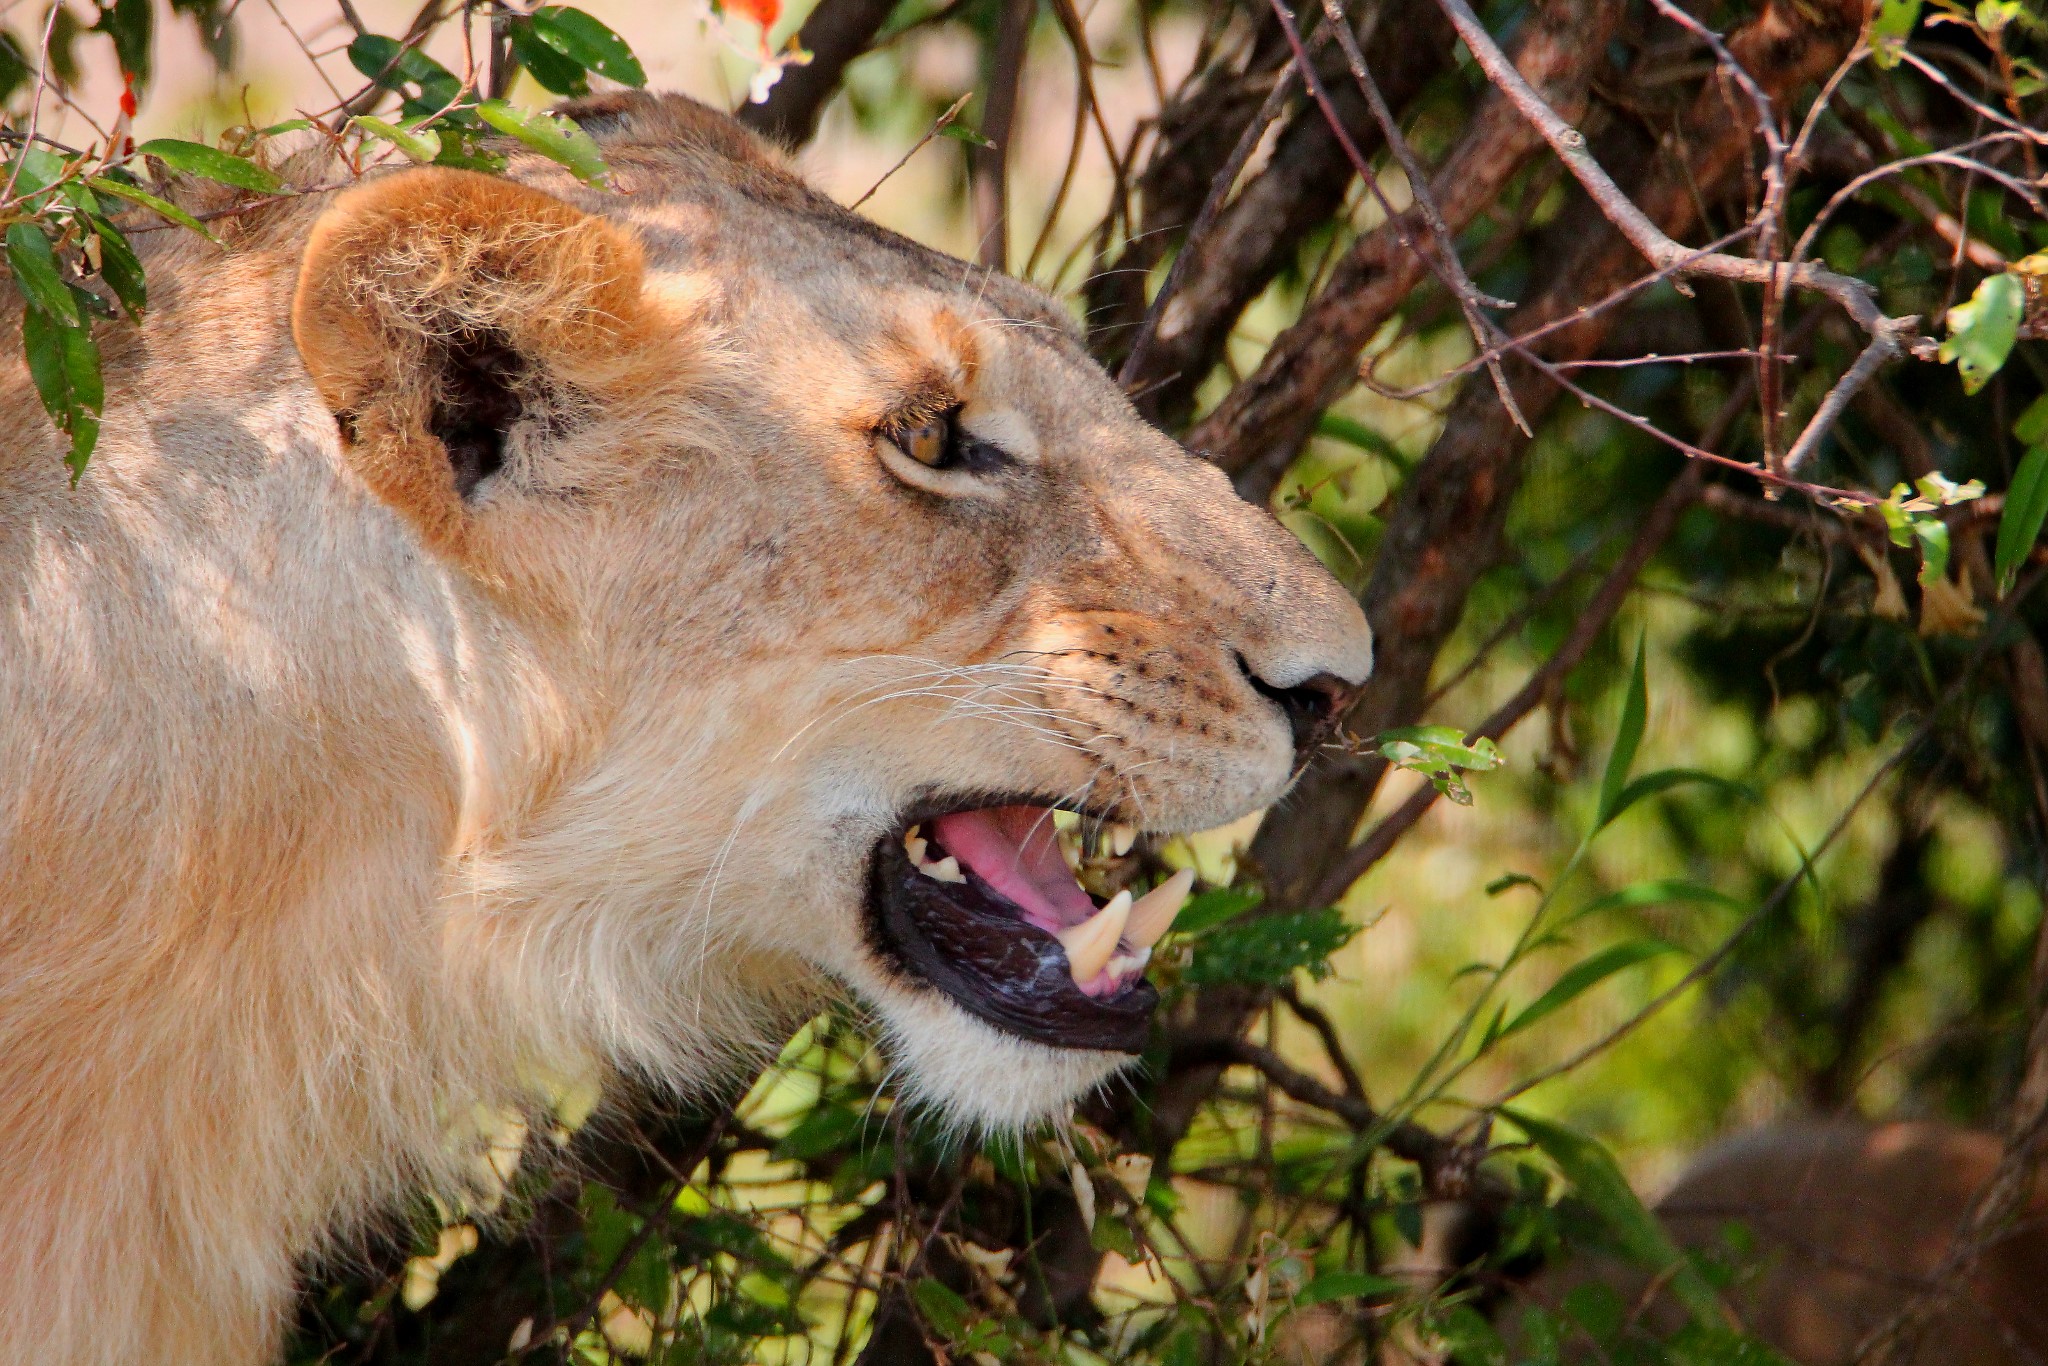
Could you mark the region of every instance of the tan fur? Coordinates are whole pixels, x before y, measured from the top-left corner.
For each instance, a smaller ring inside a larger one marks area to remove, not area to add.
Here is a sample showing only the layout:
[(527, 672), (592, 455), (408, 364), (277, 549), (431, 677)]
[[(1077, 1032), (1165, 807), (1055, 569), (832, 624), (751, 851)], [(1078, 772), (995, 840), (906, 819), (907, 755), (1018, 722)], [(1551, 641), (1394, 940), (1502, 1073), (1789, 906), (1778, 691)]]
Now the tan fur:
[[(1939, 1124), (1789, 1123), (1737, 1135), (1702, 1152), (1655, 1208), (1677, 1243), (1737, 1272), (1723, 1299), (1740, 1326), (1801, 1366), (1848, 1366), (1858, 1345), (1928, 1281), (2002, 1156), (1998, 1137)], [(1936, 1316), (1909, 1359), (1916, 1366), (2032, 1366), (2048, 1356), (2048, 1177), (2009, 1225), (1994, 1237), (1948, 1307)], [(1599, 1283), (1615, 1293), (1640, 1334), (1631, 1339), (1639, 1361), (1687, 1324), (1687, 1314), (1664, 1283), (1619, 1258), (1581, 1249), (1523, 1283), (1488, 1280), (1480, 1300), (1512, 1346), (1519, 1343), (1530, 1306), (1560, 1311), (1573, 1291)], [(1282, 1321), (1277, 1358), (1307, 1366), (1361, 1366), (1355, 1306), (1332, 1304), (1296, 1312)], [(1471, 1210), (1451, 1201), (1426, 1207), (1423, 1244), (1386, 1268), (1424, 1290), (1457, 1275), (1482, 1248), (1466, 1246)], [(1375, 1358), (1385, 1366), (1420, 1366), (1439, 1357), (1400, 1328)], [(1591, 1363), (1623, 1359), (1574, 1331), (1566, 1313), (1562, 1361)], [(1723, 1235), (1739, 1224), (1749, 1250), (1740, 1256)]]
[(643, 260), (637, 241), (604, 221), (522, 186), (469, 171), (424, 171), (378, 179), (340, 196), (309, 234), (292, 311), (293, 336), (316, 389), (331, 411), (350, 414), (352, 466), (372, 492), (410, 518), (429, 546), (459, 556), (470, 520), (443, 467), (426, 427), (437, 348), (465, 329), (496, 329), (520, 353), (543, 361), (548, 388), (580, 388), (590, 406), (626, 402), (663, 389), (659, 366), (662, 318), (643, 301)]
[[(1050, 1049), (997, 1033), (874, 959), (859, 928), (866, 855), (908, 803), (936, 793), (1075, 795), (1162, 831), (1210, 825), (1277, 798), (1293, 764), (1286, 726), (1238, 665), (1279, 686), (1369, 668), (1370, 640), (1355, 605), (1270, 518), (1137, 419), (1041, 295), (890, 236), (815, 196), (726, 118), (681, 100), (627, 95), (582, 106), (614, 169), (616, 191), (594, 190), (515, 148), (508, 181), (417, 170), (219, 220), (226, 253), (181, 234), (149, 233), (153, 312), (141, 330), (104, 326), (109, 398), (99, 454), (75, 492), (25, 383), (0, 383), (0, 1339), (46, 1363), (259, 1363), (273, 1356), (298, 1270), (333, 1237), (424, 1189), (462, 1198), (483, 1113), (544, 1107), (552, 1085), (589, 1076), (683, 1093), (773, 1047), (795, 1013), (846, 987), (871, 1009), (909, 1091), (970, 1125), (1009, 1126), (1051, 1116), (1126, 1060)], [(462, 499), (430, 420), (449, 348), (478, 333), (508, 341), (525, 364), (503, 468)], [(972, 426), (1016, 450), (1020, 468), (986, 487), (912, 484), (883, 466), (869, 427), (930, 383), (950, 387)]]
[[(1743, 1224), (1754, 1240), (1754, 1264), (1727, 1297), (1747, 1328), (1803, 1366), (1838, 1366), (1852, 1359), (1856, 1345), (1891, 1316), (1940, 1264), (1963, 1217), (1998, 1165), (2001, 1147), (1995, 1136), (1924, 1123), (1788, 1125), (1742, 1135), (1702, 1153), (1657, 1208), (1679, 1243), (1728, 1260), (1720, 1234), (1731, 1223)], [(1913, 1362), (2016, 1366), (2048, 1356), (2048, 1188), (2043, 1188), (1987, 1250), (1951, 1306), (1935, 1319)], [(1612, 1285), (1631, 1306), (1644, 1299), (1645, 1276), (1589, 1256), (1542, 1277), (1528, 1293), (1553, 1305), (1575, 1285), (1595, 1277)], [(1684, 1321), (1668, 1292), (1655, 1295), (1642, 1320), (1652, 1332), (1669, 1333)]]

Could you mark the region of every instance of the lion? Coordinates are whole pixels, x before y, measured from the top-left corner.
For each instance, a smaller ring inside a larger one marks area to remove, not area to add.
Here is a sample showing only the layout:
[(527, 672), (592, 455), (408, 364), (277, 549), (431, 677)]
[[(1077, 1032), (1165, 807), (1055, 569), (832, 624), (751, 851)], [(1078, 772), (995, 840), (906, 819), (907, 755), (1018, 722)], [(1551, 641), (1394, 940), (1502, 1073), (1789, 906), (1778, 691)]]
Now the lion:
[[(1654, 1208), (1674, 1243), (1725, 1272), (1722, 1300), (1729, 1322), (1800, 1366), (1847, 1366), (1902, 1307), (1933, 1284), (1963, 1225), (2000, 1168), (2004, 1143), (1994, 1134), (1932, 1122), (1803, 1119), (1733, 1134), (1698, 1152)], [(1498, 1218), (1465, 1201), (1444, 1201), (1426, 1207), (1422, 1243), (1387, 1268), (1422, 1289), (1451, 1287), (1491, 1317), (1515, 1352), (1570, 1362), (1678, 1359), (1662, 1347), (1689, 1322), (1669, 1276), (1619, 1256), (1599, 1235), (1548, 1260), (1528, 1254), (1481, 1278), (1465, 1274), (1502, 1233)], [(2048, 1263), (2048, 1179), (2036, 1179), (2010, 1222), (1993, 1229), (1901, 1360), (1921, 1365), (2020, 1366), (2048, 1358), (2048, 1301), (2040, 1291)], [(1355, 1308), (1335, 1303), (1289, 1317), (1281, 1332), (1281, 1359), (1337, 1366), (1361, 1364)], [(1376, 1361), (1406, 1365), (1440, 1358), (1407, 1339), (1381, 1345)], [(1529, 1323), (1531, 1310), (1549, 1311), (1564, 1341), (1545, 1349)]]
[[(1810, 1121), (1780, 1124), (1735, 1135), (1699, 1153), (1655, 1209), (1678, 1245), (1740, 1268), (1725, 1297), (1739, 1324), (1801, 1366), (1841, 1366), (1856, 1359), (1858, 1347), (1933, 1280), (1971, 1209), (1999, 1167), (2003, 1145), (1996, 1135), (1922, 1120), (1881, 1124)], [(2017, 1366), (2048, 1355), (2048, 1302), (2041, 1293), (2048, 1252), (2048, 1183), (2036, 1182), (2011, 1223), (1996, 1230), (1901, 1362)], [(1545, 1272), (1521, 1293), (1531, 1302), (1554, 1306), (1589, 1281), (1604, 1284), (1652, 1335), (1671, 1335), (1686, 1321), (1668, 1287), (1610, 1257), (1587, 1253)]]
[(779, 151), (689, 100), (630, 93), (569, 106), (612, 168), (601, 190), (513, 147), (504, 176), (424, 166), (214, 216), (225, 253), (187, 233), (144, 233), (154, 307), (141, 328), (103, 327), (108, 395), (97, 455), (74, 491), (25, 381), (8, 377), (0, 465), (0, 1339), (54, 1363), (264, 1363), (277, 1355), (297, 1276), (338, 1239), (427, 1192), (461, 1196), (478, 1113), (535, 1113), (571, 1083), (684, 1097), (772, 1052), (794, 1020), (841, 992), (869, 1012), (907, 1097), (974, 1131), (1053, 1119), (1132, 1060), (1157, 995), (1141, 975), (1188, 882), (1101, 899), (1075, 881), (1050, 818), (1066, 810), (1098, 845), (1213, 826), (1274, 803), (1372, 664), (1371, 634), (1357, 604), (1271, 515), (1238, 499), (1223, 475), (1141, 421), (1048, 296), (889, 234), (805, 187)]

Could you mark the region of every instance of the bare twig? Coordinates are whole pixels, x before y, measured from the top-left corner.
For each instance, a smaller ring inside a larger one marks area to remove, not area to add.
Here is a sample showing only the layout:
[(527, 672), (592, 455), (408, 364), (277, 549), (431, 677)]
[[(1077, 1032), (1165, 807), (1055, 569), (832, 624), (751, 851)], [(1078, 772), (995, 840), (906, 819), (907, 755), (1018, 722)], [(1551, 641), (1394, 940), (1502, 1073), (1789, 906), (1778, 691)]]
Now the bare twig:
[(24, 153), (15, 158), (4, 187), (0, 192), (0, 203), (12, 203), (21, 172), (27, 161), (26, 149), (37, 140), (43, 95), (47, 87), (50, 64), (50, 45), (57, 17), (62, 11), (62, 5), (52, 5), (46, 18), (39, 44), (36, 80), (30, 111), (22, 139)]
[[(1479, 348), (1505, 337), (1495, 324), (1481, 312), (1481, 307), (1511, 308), (1511, 301), (1495, 299), (1481, 292), (1470, 278), (1458, 256), (1454, 238), (1429, 187), (1429, 177), (1407, 141), (1343, 21), (1337, 0), (1322, 1), (1354, 79), (1363, 93), (1385, 141), (1408, 179), (1411, 197), (1437, 248), (1437, 271), (1453, 293)], [(1498, 362), (1489, 360), (1487, 367), (1503, 406), (1524, 436), (1533, 435)], [(1373, 178), (1367, 177), (1367, 184), (1391, 216), (1393, 211)]]
[(1189, 265), (1207, 237), (1224, 202), (1268, 128), (1285, 107), (1297, 69), (1290, 64), (1278, 75), (1256, 115), (1244, 128), (1223, 167), (1215, 175), (1200, 210), (1156, 295), (1148, 308), (1126, 358), (1118, 372), (1119, 383), (1129, 386), (1142, 371), (1162, 316), (1175, 297)]
[(1564, 121), (1524, 80), (1464, 0), (1437, 0), (1489, 79), (1533, 125), (1604, 215), (1654, 267), (1675, 267), (1681, 274), (1812, 290), (1835, 300), (1875, 340), (1881, 339), (1886, 358), (1899, 353), (1911, 329), (1883, 326), (1889, 321), (1876, 305), (1871, 287), (1860, 280), (1809, 264), (1787, 268), (1716, 252), (1699, 253), (1673, 240), (1619, 188), (1588, 150), (1584, 135)]
[(1857, 359), (1830, 390), (1782, 461), (1783, 474), (1796, 477), (1818, 451), (1821, 445), (1851, 401), (1888, 361), (1899, 353), (1916, 328), (1917, 318), (1885, 319)]
[(857, 211), (892, 177), (904, 167), (919, 151), (947, 128), (957, 117), (972, 97), (972, 91), (961, 96), (939, 116), (920, 139), (848, 207)]

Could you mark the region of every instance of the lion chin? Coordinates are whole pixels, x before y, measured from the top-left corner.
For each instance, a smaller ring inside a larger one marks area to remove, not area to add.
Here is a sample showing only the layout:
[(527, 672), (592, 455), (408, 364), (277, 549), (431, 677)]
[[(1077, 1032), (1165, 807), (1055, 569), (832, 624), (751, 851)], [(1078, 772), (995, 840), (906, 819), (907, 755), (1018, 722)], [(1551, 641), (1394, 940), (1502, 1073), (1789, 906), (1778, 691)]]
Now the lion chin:
[(1159, 837), (1211, 827), (1275, 803), (1371, 669), (1372, 639), (1356, 603), (1269, 514), (1137, 416), (1052, 299), (890, 234), (808, 190), (771, 147), (691, 101), (628, 93), (572, 105), (612, 168), (602, 189), (510, 144), (502, 178), (433, 167), (376, 172), (343, 191), (321, 146), (272, 159), (303, 192), (214, 217), (225, 251), (188, 233), (146, 234), (153, 310), (142, 326), (103, 325), (107, 399), (97, 455), (75, 491), (23, 378), (0, 386), (0, 1191), (0, 1338), (55, 1364), (271, 1360), (307, 1263), (424, 1192), (471, 1207), (489, 1118), (587, 1109), (591, 1092), (691, 1094), (773, 1049), (791, 1016), (840, 991), (869, 1011), (903, 1095), (979, 1132), (1054, 1120), (1143, 1051), (1157, 997), (1144, 972), (1193, 881), (1145, 858)]

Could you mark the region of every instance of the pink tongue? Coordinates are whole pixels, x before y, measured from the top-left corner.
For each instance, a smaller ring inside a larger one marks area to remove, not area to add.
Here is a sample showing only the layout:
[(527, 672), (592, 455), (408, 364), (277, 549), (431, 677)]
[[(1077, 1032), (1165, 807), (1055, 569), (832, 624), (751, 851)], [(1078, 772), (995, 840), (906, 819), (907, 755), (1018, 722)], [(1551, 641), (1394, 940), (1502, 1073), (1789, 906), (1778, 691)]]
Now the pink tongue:
[(1029, 806), (1012, 806), (948, 814), (931, 822), (939, 844), (998, 893), (1021, 907), (1030, 921), (1050, 933), (1083, 922), (1096, 913), (1093, 901), (1074, 879), (1058, 848), (1051, 810)]

